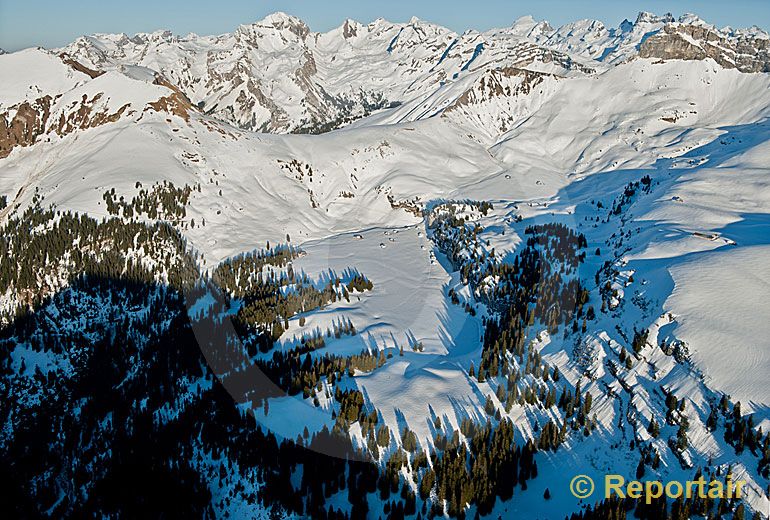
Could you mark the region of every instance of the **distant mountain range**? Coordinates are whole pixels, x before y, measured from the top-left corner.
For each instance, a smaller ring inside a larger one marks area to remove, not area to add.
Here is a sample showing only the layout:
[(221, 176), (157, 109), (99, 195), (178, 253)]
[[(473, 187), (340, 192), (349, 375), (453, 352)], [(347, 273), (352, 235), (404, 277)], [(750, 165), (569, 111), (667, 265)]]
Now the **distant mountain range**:
[(415, 18), (406, 23), (393, 23), (380, 19), (366, 25), (350, 20), (327, 33), (316, 33), (296, 17), (277, 12), (256, 23), (240, 26), (235, 32), (216, 36), (177, 36), (168, 31), (136, 34), (102, 34), (84, 36), (60, 50), (79, 62), (98, 71), (142, 66), (162, 74), (175, 85), (202, 111), (244, 129), (267, 132), (317, 132), (331, 129), (386, 107), (424, 97), (446, 83), (485, 70), (527, 67), (561, 76), (587, 73), (623, 62), (635, 56), (693, 59), (713, 58), (724, 66), (747, 71), (768, 71), (768, 34), (757, 28), (739, 30), (714, 28), (694, 15), (684, 15), (677, 20), (670, 14), (659, 16), (641, 12), (633, 23), (627, 20), (616, 28), (608, 28), (598, 20), (580, 20), (555, 29), (548, 24), (524, 16), (508, 27), (482, 32), (470, 30), (462, 34)]

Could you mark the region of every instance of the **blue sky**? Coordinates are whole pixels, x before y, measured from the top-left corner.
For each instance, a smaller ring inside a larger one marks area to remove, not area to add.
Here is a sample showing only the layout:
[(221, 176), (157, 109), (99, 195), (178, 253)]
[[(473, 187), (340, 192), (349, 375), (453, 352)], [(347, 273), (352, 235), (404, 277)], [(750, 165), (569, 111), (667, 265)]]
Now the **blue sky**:
[(505, 26), (522, 15), (529, 14), (557, 25), (582, 18), (596, 18), (614, 27), (625, 18), (634, 19), (638, 11), (645, 10), (659, 13), (672, 12), (676, 17), (685, 12), (694, 12), (715, 25), (749, 26), (754, 24), (770, 29), (770, 4), (767, 0), (695, 1), (683, 0), (651, 1), (617, 0), (537, 0), (531, 1), (509, 0), (411, 0), (372, 1), (368, 0), (220, 0), (212, 1), (190, 0), (0, 0), (0, 47), (9, 51), (36, 45), (49, 47), (63, 45), (80, 35), (98, 32), (147, 32), (163, 28), (179, 33), (215, 34), (231, 31), (240, 24), (259, 20), (269, 13), (279, 10), (298, 16), (307, 22), (313, 30), (323, 31), (340, 25), (345, 18), (352, 18), (366, 23), (380, 16), (393, 21), (407, 21), (412, 15), (449, 27), (459, 32), (469, 28), (482, 29)]

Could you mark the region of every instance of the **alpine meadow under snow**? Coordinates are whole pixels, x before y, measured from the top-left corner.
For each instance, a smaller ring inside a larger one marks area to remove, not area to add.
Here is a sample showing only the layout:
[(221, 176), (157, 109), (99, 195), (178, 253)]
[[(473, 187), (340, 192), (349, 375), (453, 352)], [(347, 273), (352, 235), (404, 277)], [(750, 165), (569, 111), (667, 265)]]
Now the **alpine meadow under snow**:
[[(308, 518), (619, 518), (621, 514), (652, 518), (731, 518), (768, 518), (770, 479), (770, 36), (761, 29), (718, 28), (689, 13), (679, 18), (643, 13), (613, 29), (588, 19), (555, 28), (526, 16), (501, 29), (460, 33), (414, 18), (407, 23), (347, 21), (337, 29), (317, 34), (296, 17), (278, 13), (224, 35), (98, 34), (79, 38), (62, 49), (35, 48), (0, 54), (0, 353), (2, 485), (15, 491), (0, 504), (17, 515), (64, 517), (166, 515)], [(661, 500), (655, 503), (575, 498), (568, 488), (574, 475), (587, 474), (599, 483), (607, 473), (664, 481), (706, 477), (747, 481), (744, 500)]]

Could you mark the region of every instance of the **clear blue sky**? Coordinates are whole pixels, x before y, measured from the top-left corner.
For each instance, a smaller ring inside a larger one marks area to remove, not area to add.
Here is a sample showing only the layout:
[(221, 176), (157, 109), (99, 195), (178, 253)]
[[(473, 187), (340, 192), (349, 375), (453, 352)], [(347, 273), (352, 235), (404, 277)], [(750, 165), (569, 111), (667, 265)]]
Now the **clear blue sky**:
[(48, 47), (64, 45), (80, 35), (98, 32), (147, 32), (163, 28), (178, 33), (216, 34), (231, 31), (240, 24), (259, 20), (269, 13), (280, 10), (303, 18), (314, 31), (324, 31), (339, 25), (348, 17), (366, 23), (380, 16), (393, 21), (405, 21), (414, 16), (449, 27), (458, 32), (473, 28), (481, 30), (508, 25), (519, 16), (529, 14), (557, 25), (582, 18), (596, 18), (613, 27), (625, 18), (634, 19), (638, 11), (645, 10), (660, 14), (671, 11), (676, 17), (685, 12), (694, 12), (715, 25), (749, 26), (755, 24), (766, 29), (770, 27), (770, 2), (766, 0), (703, 0), (699, 1), (683, 0), (591, 0), (462, 0), (397, 0), (383, 1), (361, 0), (213, 0), (0, 0), (0, 48), (10, 51), (37, 45)]

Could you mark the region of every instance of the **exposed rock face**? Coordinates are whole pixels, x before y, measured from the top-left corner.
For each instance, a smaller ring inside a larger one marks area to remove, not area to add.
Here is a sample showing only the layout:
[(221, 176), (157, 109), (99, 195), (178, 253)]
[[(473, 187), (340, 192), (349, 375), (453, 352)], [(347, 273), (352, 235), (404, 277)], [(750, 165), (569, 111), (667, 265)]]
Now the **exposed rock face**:
[(504, 134), (518, 121), (530, 114), (549, 98), (558, 79), (552, 74), (513, 67), (488, 70), (475, 81), (473, 85), (444, 110), (442, 117), (447, 117), (451, 119), (456, 117), (475, 124), (479, 132), (487, 134), (491, 137)]
[(157, 111), (164, 111), (178, 116), (187, 121), (189, 120), (189, 113), (194, 110), (190, 101), (184, 93), (176, 86), (171, 83), (160, 75), (156, 75), (154, 83), (165, 87), (173, 91), (171, 95), (163, 97), (154, 102), (149, 103), (149, 107)]
[(83, 73), (87, 75), (93, 79), (101, 75), (105, 72), (91, 69), (83, 65), (70, 57), (66, 53), (61, 53), (59, 56), (65, 64), (69, 65), (75, 70)]
[(45, 96), (32, 103), (24, 102), (16, 108), (16, 113), (11, 117), (8, 111), (0, 115), (0, 158), (6, 157), (15, 146), (27, 146), (34, 143), (38, 136), (45, 131), (45, 125), (50, 115), (51, 101), (51, 96)]
[(645, 58), (700, 60), (711, 58), (725, 68), (735, 68), (742, 72), (752, 73), (761, 72), (770, 72), (770, 39), (747, 34), (736, 35), (723, 33), (703, 24), (667, 24), (661, 32), (646, 39), (640, 46), (639, 56)]
[(0, 159), (7, 157), (14, 148), (30, 146), (44, 139), (65, 136), (74, 132), (104, 125), (135, 114), (139, 117), (146, 110), (162, 111), (188, 120), (190, 112), (195, 110), (184, 93), (165, 78), (149, 69), (107, 72), (86, 67), (69, 56), (62, 54), (56, 55), (42, 49), (29, 49), (3, 56), (0, 69), (24, 87), (4, 91), (0, 99)]
[(89, 98), (84, 94), (80, 102), (69, 106), (67, 110), (59, 111), (59, 117), (52, 118), (52, 105), (55, 100), (49, 95), (37, 99), (33, 102), (24, 102), (19, 105), (12, 116), (10, 110), (0, 114), (0, 159), (8, 156), (12, 149), (17, 146), (29, 146), (35, 143), (42, 134), (53, 133), (62, 136), (79, 129), (85, 129), (116, 121), (130, 108), (128, 104), (122, 106), (112, 113), (98, 103), (102, 97), (101, 93)]
[[(498, 96), (508, 96), (527, 95), (547, 77), (552, 77), (554, 75), (510, 67), (488, 71), (471, 89), (466, 91), (451, 105), (444, 112), (449, 113), (461, 107), (480, 103)], [(511, 82), (510, 78), (518, 78), (517, 82)]]
[(344, 38), (348, 39), (358, 35), (358, 24), (351, 20), (346, 20), (343, 25), (343, 34)]

